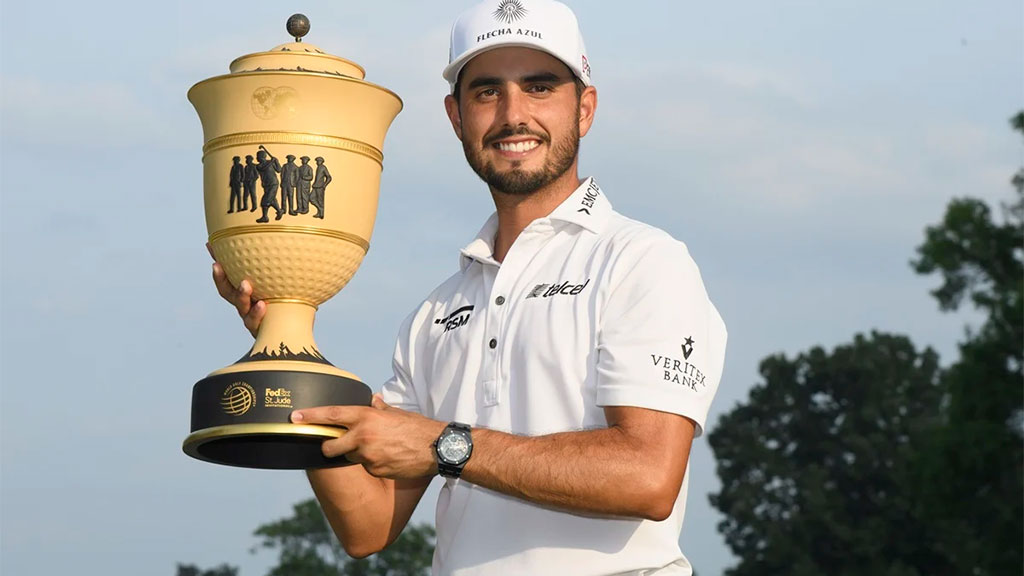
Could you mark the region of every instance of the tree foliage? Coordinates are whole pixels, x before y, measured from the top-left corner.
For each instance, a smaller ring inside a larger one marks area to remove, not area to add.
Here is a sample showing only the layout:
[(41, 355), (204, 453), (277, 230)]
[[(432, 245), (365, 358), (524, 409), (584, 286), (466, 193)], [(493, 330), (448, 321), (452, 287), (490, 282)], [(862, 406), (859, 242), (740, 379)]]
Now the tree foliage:
[[(940, 274), (943, 283), (933, 292), (943, 310), (955, 310), (967, 300), (986, 315), (983, 324), (959, 345), (960, 358), (943, 376), (948, 399), (944, 425), (935, 432), (929, 452), (921, 459), (921, 484), (938, 545), (954, 565), (953, 573), (984, 575), (1019, 574), (1024, 561), (1024, 424), (1024, 243), (1024, 167), (1012, 177), (1015, 199), (1002, 207), (1002, 217), (996, 220), (986, 204), (971, 198), (953, 200), (942, 223), (926, 229), (926, 240), (918, 249), (918, 259), (912, 264), (920, 274)], [(1024, 135), (1024, 111), (1011, 120), (1013, 127)]]
[(939, 357), (929, 349), (918, 352), (906, 337), (874, 333), (829, 352), (818, 347), (791, 359), (778, 355), (765, 359), (759, 368), (764, 382), (751, 389), (749, 401), (725, 415), (708, 438), (716, 457), (723, 489), (710, 500), (727, 518), (718, 526), (742, 563), (727, 573), (734, 576), (773, 575), (807, 576), (868, 574), (898, 576), (921, 574), (899, 558), (917, 553), (918, 544), (905, 540), (906, 532), (914, 533), (911, 457), (919, 448), (920, 433), (934, 424), (941, 399)]
[[(727, 573), (734, 576), (882, 574), (891, 576), (1018, 575), (1024, 562), (1024, 269), (1024, 167), (1011, 179), (1015, 195), (996, 218), (988, 204), (970, 197), (952, 200), (941, 222), (927, 228), (912, 265), (919, 274), (937, 274), (942, 282), (932, 293), (942, 311), (954, 311), (969, 303), (985, 317), (980, 326), (967, 331), (955, 363), (942, 370), (932, 350), (919, 351), (904, 337), (874, 333), (828, 352), (817, 347), (792, 359), (772, 355), (759, 367), (763, 381), (752, 389), (748, 401), (726, 414), (708, 438), (717, 460), (722, 487), (710, 500), (726, 517), (719, 527), (740, 562)], [(1024, 135), (1023, 111), (1010, 121)]]
[(223, 564), (217, 567), (207, 570), (203, 570), (194, 565), (186, 565), (178, 563), (177, 568), (176, 576), (238, 576), (238, 568)]
[(267, 576), (420, 576), (429, 574), (434, 550), (434, 528), (428, 525), (409, 525), (392, 545), (379, 553), (363, 559), (355, 559), (348, 556), (338, 542), (314, 498), (295, 504), (292, 516), (259, 526), (254, 534), (261, 538), (261, 547), (278, 551), (279, 557), (278, 564), (271, 569)]

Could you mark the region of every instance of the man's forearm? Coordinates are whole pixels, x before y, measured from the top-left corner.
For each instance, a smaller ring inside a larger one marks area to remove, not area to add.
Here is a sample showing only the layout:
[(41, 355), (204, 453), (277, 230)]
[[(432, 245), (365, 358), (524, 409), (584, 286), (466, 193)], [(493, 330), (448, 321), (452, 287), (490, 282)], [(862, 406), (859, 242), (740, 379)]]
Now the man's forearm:
[(349, 555), (356, 557), (363, 557), (379, 551), (396, 539), (408, 521), (410, 515), (428, 483), (429, 477), (418, 481), (398, 481), (371, 476), (360, 464), (351, 466), (307, 471), (307, 475), (314, 492), (335, 534)]
[(651, 439), (651, 430), (639, 430), (631, 426), (614, 425), (606, 428), (533, 437), (517, 436), (485, 429), (473, 429), (474, 451), (462, 474), (466, 481), (539, 504), (576, 512), (662, 520), (670, 515), (679, 491), (689, 452), (689, 439), (681, 447), (679, 438), (692, 437), (692, 423), (679, 417), (670, 427), (654, 431), (655, 437)]

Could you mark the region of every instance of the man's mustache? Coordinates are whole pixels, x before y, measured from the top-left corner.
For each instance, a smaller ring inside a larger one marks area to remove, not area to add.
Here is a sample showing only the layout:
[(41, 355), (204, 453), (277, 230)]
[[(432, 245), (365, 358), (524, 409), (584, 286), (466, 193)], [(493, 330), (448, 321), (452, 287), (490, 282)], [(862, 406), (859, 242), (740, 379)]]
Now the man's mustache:
[(549, 143), (550, 139), (546, 134), (534, 132), (523, 125), (516, 128), (506, 127), (493, 134), (486, 137), (483, 142), (485, 146), (489, 146), (502, 139), (514, 136), (521, 136), (523, 135), (532, 136), (544, 143)]

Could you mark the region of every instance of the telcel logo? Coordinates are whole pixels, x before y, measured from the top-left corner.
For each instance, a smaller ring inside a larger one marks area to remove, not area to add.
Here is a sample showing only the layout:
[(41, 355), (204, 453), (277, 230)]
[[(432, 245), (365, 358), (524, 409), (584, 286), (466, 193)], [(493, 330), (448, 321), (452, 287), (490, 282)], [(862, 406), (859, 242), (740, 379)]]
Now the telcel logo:
[(580, 294), (590, 282), (589, 277), (586, 281), (580, 284), (573, 284), (567, 281), (553, 284), (539, 284), (528, 294), (527, 298), (535, 298), (539, 297), (546, 298), (558, 295), (565, 295), (574, 296)]

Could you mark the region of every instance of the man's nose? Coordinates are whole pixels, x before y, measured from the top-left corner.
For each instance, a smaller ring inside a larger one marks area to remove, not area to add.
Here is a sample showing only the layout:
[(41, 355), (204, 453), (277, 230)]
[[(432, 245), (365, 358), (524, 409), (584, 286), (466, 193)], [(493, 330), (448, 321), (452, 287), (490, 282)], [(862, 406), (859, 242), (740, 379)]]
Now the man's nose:
[(504, 124), (511, 126), (527, 125), (530, 119), (529, 110), (530, 105), (528, 95), (517, 86), (512, 85), (505, 90), (499, 111), (500, 117)]

